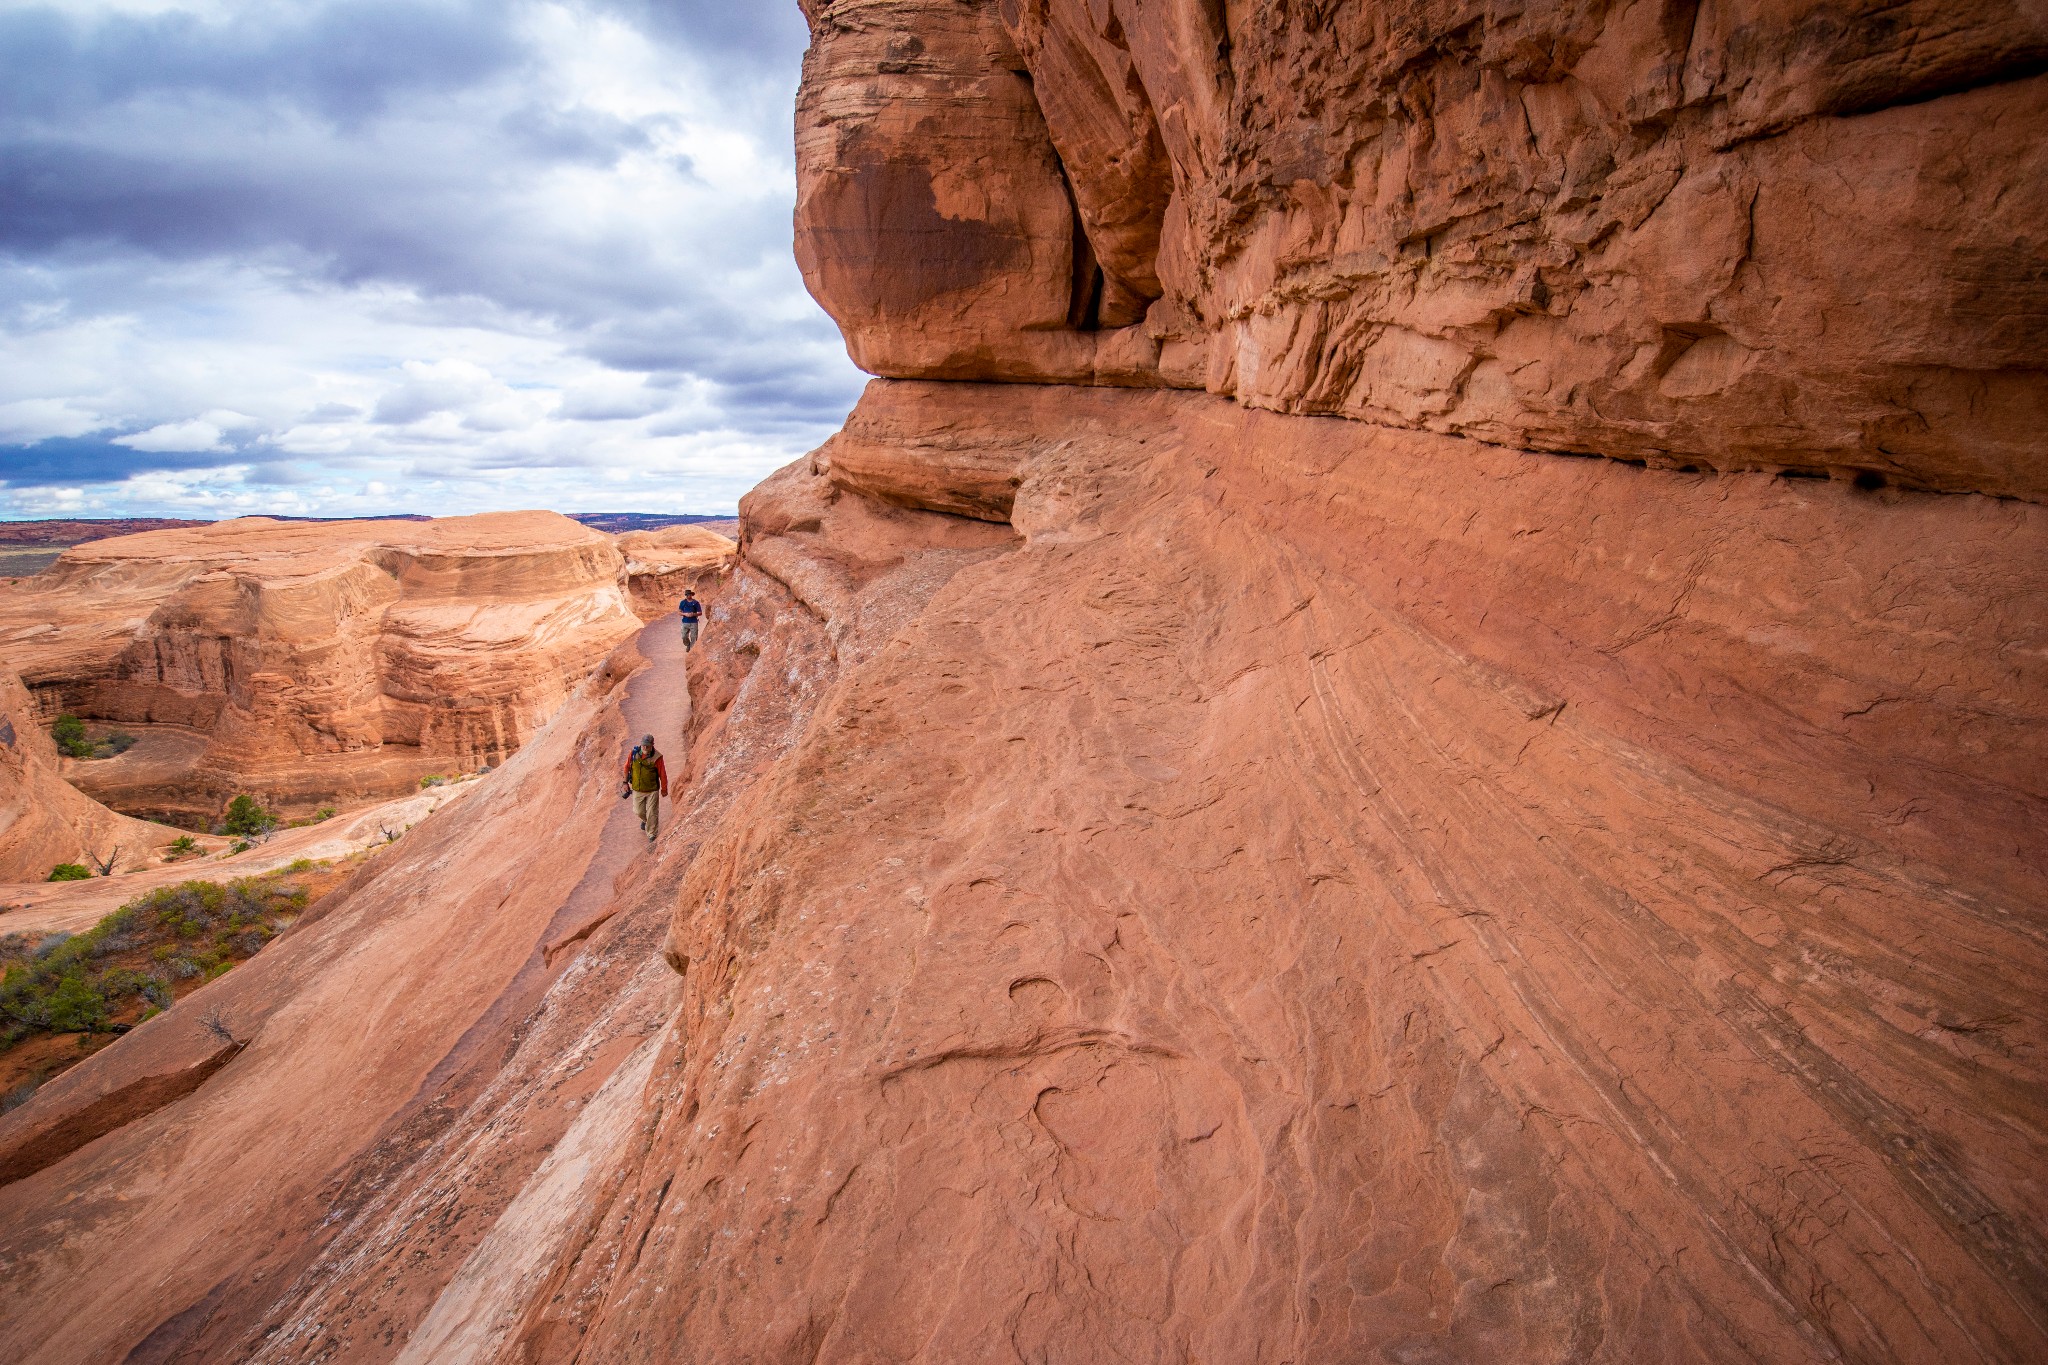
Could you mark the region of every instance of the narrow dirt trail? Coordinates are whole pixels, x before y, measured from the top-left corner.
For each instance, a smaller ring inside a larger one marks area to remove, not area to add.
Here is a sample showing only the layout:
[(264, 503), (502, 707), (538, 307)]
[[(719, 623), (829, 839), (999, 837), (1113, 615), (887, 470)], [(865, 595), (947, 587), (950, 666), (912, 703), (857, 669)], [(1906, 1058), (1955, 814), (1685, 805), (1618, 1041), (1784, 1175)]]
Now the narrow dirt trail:
[[(645, 627), (633, 643), (634, 650), (648, 662), (625, 683), (618, 704), (626, 738), (611, 769), (602, 771), (602, 780), (616, 789), (618, 765), (623, 763), (625, 749), (650, 732), (668, 762), (672, 783), (683, 772), (684, 735), (690, 716), (685, 652), (675, 618), (666, 616)], [(617, 799), (603, 826), (599, 846), (583, 876), (555, 916), (544, 943), (544, 956), (551, 962), (564, 948), (585, 938), (624, 903), (622, 879), (655, 854), (642, 835), (630, 799)], [(675, 833), (674, 803), (662, 800), (662, 839)]]
[[(678, 770), (690, 707), (684, 652), (672, 616), (642, 628), (544, 730), (453, 808), (417, 826), (292, 934), (49, 1085), (35, 1101), (0, 1120), (0, 1151), (25, 1150), (81, 1116), (93, 1125), (32, 1149), (42, 1168), (0, 1187), (0, 1255), (11, 1274), (63, 1276), (86, 1245), (155, 1247), (147, 1262), (117, 1256), (87, 1343), (12, 1313), (0, 1325), (0, 1357), (23, 1360), (120, 1359), (141, 1339), (196, 1359), (262, 1359), (254, 1344), (283, 1319), (276, 1342), (387, 1343), (414, 1331), (494, 1215), (517, 1198), (597, 1092), (670, 1018), (677, 978), (658, 955), (681, 872), (700, 833), (665, 807), (661, 846), (649, 847), (619, 789), (619, 763), (634, 738), (652, 731)], [(212, 1052), (204, 1031), (189, 1024), (194, 1003), (230, 1019), (248, 1046), (191, 1094), (169, 1095), (152, 1078), (192, 1075)], [(18, 1215), (77, 1183), (99, 1210), (75, 1238)], [(150, 1199), (169, 1162), (181, 1187), (242, 1192), (171, 1204)], [(246, 1168), (259, 1152), (272, 1176), (263, 1207), (248, 1202)], [(301, 1121), (278, 1124), (249, 1098), (274, 1091)], [(370, 1288), (343, 1271), (365, 1256), (393, 1269)], [(330, 1262), (325, 1246), (347, 1229)]]
[[(349, 813), (323, 825), (287, 830), (250, 852), (230, 858), (195, 859), (90, 882), (0, 884), (1, 932), (82, 932), (123, 904), (158, 887), (193, 879), (216, 881), (268, 872), (302, 858), (336, 860), (381, 841), (383, 828), (409, 828), (445, 806), (476, 792), (480, 784), (467, 781)], [(618, 705), (630, 742), (651, 731), (674, 771), (679, 770), (684, 731), (690, 716), (683, 649), (675, 620), (669, 616), (644, 628), (631, 645), (649, 663), (628, 681)], [(620, 800), (605, 822), (599, 851), (556, 924), (591, 927), (591, 914), (609, 902), (614, 882), (646, 850), (628, 800)], [(663, 802), (664, 827), (670, 822), (670, 805)]]

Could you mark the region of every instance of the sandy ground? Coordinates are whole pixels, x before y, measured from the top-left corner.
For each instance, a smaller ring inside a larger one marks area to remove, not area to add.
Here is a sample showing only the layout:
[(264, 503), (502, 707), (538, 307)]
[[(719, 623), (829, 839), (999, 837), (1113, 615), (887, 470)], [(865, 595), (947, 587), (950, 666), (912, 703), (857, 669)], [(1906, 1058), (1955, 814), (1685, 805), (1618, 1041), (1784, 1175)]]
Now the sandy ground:
[(120, 730), (132, 736), (135, 742), (127, 751), (110, 757), (81, 760), (73, 758), (60, 758), (60, 771), (65, 780), (92, 798), (135, 815), (137, 805), (159, 804), (174, 806), (185, 804), (173, 794), (190, 782), (192, 769), (206, 753), (210, 739), (204, 732), (180, 726), (96, 722), (89, 723), (88, 732), (94, 739)]
[(481, 777), (419, 792), (310, 826), (284, 830), (246, 853), (204, 855), (88, 881), (0, 884), (0, 933), (81, 931), (131, 899), (157, 887), (194, 879), (222, 880), (269, 871), (301, 859), (336, 860), (386, 841), (386, 830), (400, 833), (475, 792), (492, 779)]

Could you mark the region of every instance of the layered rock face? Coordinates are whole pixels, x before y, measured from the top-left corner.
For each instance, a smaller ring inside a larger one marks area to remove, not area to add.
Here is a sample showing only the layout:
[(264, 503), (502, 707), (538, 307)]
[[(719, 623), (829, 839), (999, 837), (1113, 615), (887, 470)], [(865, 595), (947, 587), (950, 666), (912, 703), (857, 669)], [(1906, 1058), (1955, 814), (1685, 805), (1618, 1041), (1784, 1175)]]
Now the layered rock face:
[[(548, 1306), (529, 1299), (527, 1343), (580, 1339), (584, 1360), (2026, 1361), (2043, 1349), (2043, 951), (2048, 520), (2034, 506), (1549, 459), (1431, 436), (1257, 414), (1214, 398), (1021, 387), (876, 385), (853, 426), (898, 437), (893, 502), (947, 506), (989, 483), (988, 465), (950, 452), (1014, 450), (1016, 550), (961, 571), (872, 657), (845, 665), (798, 748), (697, 857), (681, 889), (669, 954), (685, 973), (683, 1012), (642, 1100), (654, 1130)], [(755, 496), (747, 553), (839, 631), (861, 610), (829, 563), (829, 524), (804, 508), (852, 501), (827, 450), (818, 469)]]
[[(0, 1257), (18, 1294), (0, 1343), (21, 1359), (301, 1360), (682, 1361), (912, 1360), (2026, 1361), (2042, 1350), (2043, 938), (2048, 519), (2033, 505), (1561, 460), (1352, 423), (1305, 423), (1204, 395), (877, 383), (850, 428), (899, 455), (842, 476), (833, 445), (750, 496), (741, 562), (690, 665), (688, 745), (658, 724), (684, 799), (661, 846), (615, 876), (589, 856), (618, 745), (644, 722), (591, 699), (321, 921), (209, 989), (255, 1042), (194, 1091), (0, 1189)], [(175, 1014), (86, 1063), (0, 1130), (20, 1143), (215, 1055)], [(1011, 452), (1007, 516), (922, 511), (986, 498), (996, 451)], [(333, 1030), (334, 993), (375, 1002), (375, 1028)], [(307, 1088), (348, 1085), (350, 1105), (308, 1107)]]
[(637, 627), (623, 560), (611, 538), (551, 513), (515, 513), (420, 522), (284, 523), (254, 518), (83, 544), (0, 600), (0, 648), (51, 715), (61, 710), (110, 721), (172, 728), (122, 758), (71, 765), (72, 780), (130, 809), (188, 817), (211, 815), (233, 791), (255, 791), (291, 809), (403, 791), (427, 773), (494, 764), (518, 747), (608, 651)]
[[(1998, 1362), (2048, 1358), (2048, 1015), (2048, 521), (2025, 335), (2045, 313), (2034, 250), (2040, 52), (2028, 14), (1974, 7), (896, 3), (811, 4), (815, 40), (800, 108), (799, 257), (876, 381), (841, 434), (746, 499), (737, 564), (687, 665), (688, 717), (648, 714), (680, 691), (671, 633), (653, 626), (506, 769), (312, 924), (178, 1008), (224, 1007), (252, 1042), (231, 1059), (176, 1010), (75, 1069), (0, 1126), (0, 1148), (44, 1163), (0, 1187), (1, 1355), (28, 1361), (959, 1362)], [(683, 795), (649, 850), (602, 786), (642, 724), (658, 732)], [(1749, 185), (1741, 260), (1714, 226)]]
[(635, 613), (643, 620), (653, 620), (673, 613), (683, 590), (690, 589), (708, 603), (731, 568), (735, 542), (702, 526), (683, 525), (652, 532), (627, 532), (616, 537), (618, 548), (625, 560), (625, 572)]
[(1528, 448), (1714, 468), (1857, 472), (1914, 486), (2042, 497), (2043, 335), (2040, 308), (2048, 161), (2039, 132), (2048, 117), (2048, 22), (2035, 7), (1984, 3), (1429, 3), (1322, 4), (1299, 0), (809, 0), (815, 35), (799, 109), (798, 254), (815, 295), (845, 326), (854, 358), (874, 373), (902, 377), (1049, 380), (1204, 388), (1273, 411), (1338, 415)]
[(63, 779), (56, 749), (27, 691), (11, 671), (0, 669), (0, 883), (42, 880), (58, 863), (103, 864), (125, 870), (177, 837), (176, 831), (119, 815), (80, 793)]

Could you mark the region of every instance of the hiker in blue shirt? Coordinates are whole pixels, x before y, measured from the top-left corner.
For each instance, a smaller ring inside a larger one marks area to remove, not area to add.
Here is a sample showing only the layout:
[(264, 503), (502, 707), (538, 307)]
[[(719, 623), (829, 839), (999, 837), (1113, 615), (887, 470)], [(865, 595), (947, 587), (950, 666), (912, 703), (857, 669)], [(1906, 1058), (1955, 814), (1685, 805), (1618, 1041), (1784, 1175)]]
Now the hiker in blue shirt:
[(696, 598), (693, 590), (687, 588), (679, 604), (682, 639), (687, 652), (693, 647), (699, 635), (702, 612), (702, 605)]

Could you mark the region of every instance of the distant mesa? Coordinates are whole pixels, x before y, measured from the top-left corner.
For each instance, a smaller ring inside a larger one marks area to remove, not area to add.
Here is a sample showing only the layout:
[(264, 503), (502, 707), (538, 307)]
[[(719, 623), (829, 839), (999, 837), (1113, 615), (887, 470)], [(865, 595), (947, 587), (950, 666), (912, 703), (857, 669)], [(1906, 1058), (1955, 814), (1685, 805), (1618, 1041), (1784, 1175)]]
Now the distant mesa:
[(639, 531), (654, 531), (677, 526), (707, 526), (714, 530), (737, 526), (737, 513), (707, 514), (681, 514), (586, 512), (564, 514), (572, 520), (589, 527), (614, 534)]
[[(58, 548), (151, 531), (202, 527), (222, 524), (216, 519), (136, 518), (75, 518), (0, 522), (0, 551)], [(570, 520), (609, 533), (654, 530), (676, 525), (736, 525), (736, 514), (691, 514), (589, 512), (563, 514)], [(420, 513), (393, 513), (370, 516), (321, 518), (267, 514), (262, 517), (233, 519), (286, 522), (335, 523), (354, 521), (427, 521), (433, 518)]]
[(211, 525), (208, 521), (165, 518), (93, 518), (0, 522), (0, 549), (59, 548), (117, 536), (151, 531)]
[(637, 571), (613, 536), (552, 512), (516, 512), (432, 520), (408, 516), (354, 521), (260, 518), (180, 525), (75, 544), (47, 569), (0, 595), (0, 657), (30, 691), (44, 723), (62, 712), (127, 728), (138, 741), (118, 758), (65, 762), (65, 774), (84, 793), (129, 815), (202, 825), (235, 792), (256, 792), (287, 815), (400, 795), (426, 775), (499, 763), (520, 747), (587, 673), (683, 585), (716, 579), (731, 542), (696, 526), (634, 532)]

